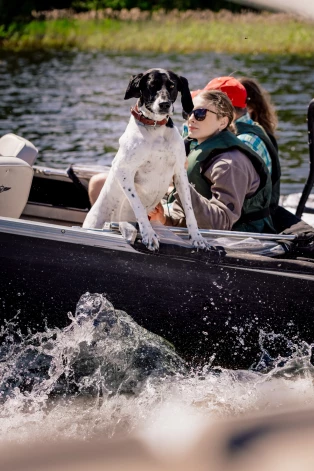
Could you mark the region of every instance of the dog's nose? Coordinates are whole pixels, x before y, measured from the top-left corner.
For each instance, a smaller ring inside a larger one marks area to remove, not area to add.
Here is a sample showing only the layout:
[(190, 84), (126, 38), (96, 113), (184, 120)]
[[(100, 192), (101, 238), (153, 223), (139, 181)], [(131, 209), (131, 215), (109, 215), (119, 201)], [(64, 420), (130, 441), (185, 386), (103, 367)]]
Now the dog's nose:
[(165, 102), (160, 102), (159, 105), (159, 107), (161, 111), (165, 111), (169, 110), (170, 106), (171, 106), (171, 102), (167, 101), (163, 101)]

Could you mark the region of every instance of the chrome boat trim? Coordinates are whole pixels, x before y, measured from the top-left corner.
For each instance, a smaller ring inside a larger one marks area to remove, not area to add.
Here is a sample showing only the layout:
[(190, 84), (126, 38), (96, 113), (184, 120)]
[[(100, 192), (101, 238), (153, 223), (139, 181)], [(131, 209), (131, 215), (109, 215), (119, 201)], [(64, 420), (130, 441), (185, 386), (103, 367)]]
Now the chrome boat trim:
[(89, 229), (83, 229), (80, 227), (70, 227), (11, 218), (0, 217), (0, 233), (4, 233), (44, 239), (84, 245), (98, 247), (106, 249), (130, 252), (140, 254), (134, 248), (125, 241), (121, 235), (113, 232), (104, 230), (100, 231), (96, 231)]
[[(274, 234), (258, 233), (234, 231), (211, 230), (199, 229), (201, 235), (205, 237), (217, 237), (246, 238), (251, 238), (263, 240), (293, 240), (297, 237), (294, 235), (286, 235)], [(170, 227), (171, 231), (177, 234), (184, 235), (188, 235), (187, 229), (180, 227)]]
[[(72, 168), (77, 176), (81, 179), (88, 181), (92, 176), (98, 173), (108, 173), (110, 169), (110, 166), (104, 165), (85, 164), (87, 165), (74, 164)], [(69, 181), (69, 178), (66, 169), (55, 168), (33, 165), (34, 175), (37, 177), (63, 181)]]
[[(198, 229), (202, 236), (207, 237), (222, 237), (247, 238), (251, 238), (263, 240), (275, 240), (273, 241), (282, 240), (293, 240), (297, 237), (294, 235), (270, 234), (262, 233), (258, 233), (234, 231), (212, 230)], [(187, 228), (181, 227), (176, 227), (166, 226), (170, 231), (176, 234), (184, 236), (188, 236)], [(119, 231), (119, 223), (113, 222), (109, 224), (111, 229), (115, 231)]]

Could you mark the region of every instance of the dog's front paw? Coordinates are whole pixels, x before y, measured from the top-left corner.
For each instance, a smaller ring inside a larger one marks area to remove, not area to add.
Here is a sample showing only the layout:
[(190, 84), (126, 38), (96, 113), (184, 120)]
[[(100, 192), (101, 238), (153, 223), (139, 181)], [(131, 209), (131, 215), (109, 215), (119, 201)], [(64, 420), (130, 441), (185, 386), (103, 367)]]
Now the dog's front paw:
[(158, 236), (152, 228), (144, 228), (141, 230), (142, 238), (142, 242), (149, 250), (154, 251), (159, 249), (159, 238)]
[(209, 245), (205, 238), (202, 237), (200, 233), (197, 233), (190, 236), (190, 239), (193, 246), (194, 247), (198, 249), (206, 249), (210, 246)]

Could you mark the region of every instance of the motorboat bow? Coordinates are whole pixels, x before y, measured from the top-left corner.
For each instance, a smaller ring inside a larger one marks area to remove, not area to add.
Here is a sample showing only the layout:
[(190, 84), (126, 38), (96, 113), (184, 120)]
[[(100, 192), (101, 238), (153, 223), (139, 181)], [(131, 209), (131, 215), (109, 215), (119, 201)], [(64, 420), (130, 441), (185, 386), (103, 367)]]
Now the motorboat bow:
[(170, 341), (182, 357), (196, 364), (209, 362), (229, 368), (247, 368), (258, 361), (262, 352), (275, 355), (287, 348), (287, 342), (293, 339), (311, 343), (314, 338), (314, 229), (283, 208), (278, 209), (277, 227), (281, 234), (262, 234), (207, 230), (201, 232), (209, 240), (211, 247), (208, 251), (195, 250), (190, 244), (185, 228), (168, 228), (156, 225), (161, 240), (159, 252), (150, 252), (143, 245), (136, 227), (128, 223), (109, 224), (102, 230), (85, 229), (81, 227), (89, 207), (88, 195), (86, 190), (90, 176), (106, 168), (86, 166), (72, 166), (67, 170), (47, 168), (33, 165), (35, 149), (29, 142), (13, 135), (7, 135), (4, 144), (0, 142), (0, 174), (3, 190), (0, 194), (1, 326), (11, 321), (21, 331), (45, 329), (45, 325), (63, 327), (69, 323), (68, 312), (73, 312), (81, 295), (85, 293), (104, 293), (115, 308), (126, 311), (140, 325)]

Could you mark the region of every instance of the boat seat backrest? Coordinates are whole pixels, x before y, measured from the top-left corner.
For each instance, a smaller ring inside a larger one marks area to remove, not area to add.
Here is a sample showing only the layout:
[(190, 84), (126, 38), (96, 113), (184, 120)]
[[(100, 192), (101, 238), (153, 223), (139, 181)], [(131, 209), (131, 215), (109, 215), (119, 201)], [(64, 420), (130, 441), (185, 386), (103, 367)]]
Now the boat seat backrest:
[(33, 177), (33, 168), (25, 161), (15, 157), (0, 157), (0, 216), (4, 217), (19, 218), (28, 200)]
[(38, 151), (34, 145), (26, 139), (11, 133), (5, 135), (0, 138), (0, 159), (3, 157), (16, 157), (26, 162), (31, 166), (33, 165), (37, 157)]

